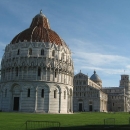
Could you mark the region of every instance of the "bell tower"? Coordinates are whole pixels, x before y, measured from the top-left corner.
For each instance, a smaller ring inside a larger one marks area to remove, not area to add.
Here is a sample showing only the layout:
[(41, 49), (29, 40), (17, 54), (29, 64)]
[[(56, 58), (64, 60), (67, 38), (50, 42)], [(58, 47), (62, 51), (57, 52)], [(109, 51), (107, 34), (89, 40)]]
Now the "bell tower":
[(125, 75), (121, 75), (121, 78), (119, 87), (124, 87), (125, 89), (126, 94), (130, 95), (130, 86), (129, 75), (123, 74)]

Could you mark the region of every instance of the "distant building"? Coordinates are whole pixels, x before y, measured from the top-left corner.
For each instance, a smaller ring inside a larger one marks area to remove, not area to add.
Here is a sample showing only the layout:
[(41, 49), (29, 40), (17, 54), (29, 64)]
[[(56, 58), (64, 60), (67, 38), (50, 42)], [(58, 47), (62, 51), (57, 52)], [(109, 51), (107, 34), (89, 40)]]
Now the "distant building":
[(129, 102), (130, 96), (130, 85), (129, 76), (127, 75), (121, 75), (120, 86), (118, 87), (102, 87), (102, 82), (98, 75), (97, 76), (96, 71), (94, 71), (94, 73), (90, 78), (86, 75), (82, 73), (81, 72), (74, 76), (74, 83), (73, 96), (74, 112), (83, 111), (97, 111), (101, 112), (114, 111), (121, 111), (126, 112), (130, 111), (130, 105), (129, 107), (130, 101)]
[(73, 113), (73, 77), (74, 73), (73, 62), (71, 56), (71, 51), (63, 40), (59, 36), (55, 31), (51, 30), (47, 17), (40, 12), (40, 14), (36, 15), (33, 19), (31, 24), (29, 28), (21, 32), (14, 37), (10, 44), (7, 45), (1, 62), (1, 72), (0, 95), (0, 110), (5, 111), (35, 112), (56, 113)]

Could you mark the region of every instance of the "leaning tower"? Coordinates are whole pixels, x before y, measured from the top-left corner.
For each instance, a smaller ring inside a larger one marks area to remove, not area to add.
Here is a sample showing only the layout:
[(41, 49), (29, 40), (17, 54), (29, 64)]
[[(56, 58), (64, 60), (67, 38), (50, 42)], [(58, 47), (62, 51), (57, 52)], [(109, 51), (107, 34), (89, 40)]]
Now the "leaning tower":
[(40, 13), (35, 16), (32, 21), (30, 27), (16, 35), (10, 43), (6, 46), (4, 54), (2, 58), (1, 65), (0, 103), (0, 110), (5, 111), (13, 111), (34, 112), (57, 113), (69, 113), (73, 112), (73, 79), (74, 73), (73, 62), (71, 56), (71, 52), (63, 39), (54, 31), (50, 27), (49, 21), (46, 16), (42, 14), (41, 10)]
[(124, 103), (125, 109), (126, 111), (130, 111), (130, 84), (129, 75), (123, 74), (125, 75), (121, 75), (120, 86), (118, 87), (123, 87), (125, 90), (124, 99)]

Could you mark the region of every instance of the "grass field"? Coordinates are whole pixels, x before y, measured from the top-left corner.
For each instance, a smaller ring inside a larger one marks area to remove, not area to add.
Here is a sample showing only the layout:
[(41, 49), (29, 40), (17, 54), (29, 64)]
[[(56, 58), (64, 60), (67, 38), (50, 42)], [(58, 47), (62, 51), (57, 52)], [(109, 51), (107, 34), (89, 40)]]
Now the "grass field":
[[(130, 130), (130, 127), (128, 125), (130, 125), (129, 123), (129, 119), (130, 115), (129, 113), (99, 113), (97, 112), (93, 113), (87, 112), (83, 113), (65, 114), (46, 114), (28, 113), (13, 113), (15, 112), (10, 113), (4, 112), (0, 112), (0, 130), (19, 130), (18, 128), (24, 124), (27, 120), (42, 121), (57, 121), (61, 123), (61, 127), (65, 129), (76, 129), (76, 128), (80, 130), (80, 128), (82, 128), (87, 130), (90, 128), (86, 129), (87, 126), (96, 126), (95, 130), (97, 127), (98, 126), (104, 126), (104, 119), (107, 118), (115, 118), (115, 126), (123, 126), (127, 125), (127, 128), (129, 127)], [(121, 129), (123, 130), (125, 128)]]

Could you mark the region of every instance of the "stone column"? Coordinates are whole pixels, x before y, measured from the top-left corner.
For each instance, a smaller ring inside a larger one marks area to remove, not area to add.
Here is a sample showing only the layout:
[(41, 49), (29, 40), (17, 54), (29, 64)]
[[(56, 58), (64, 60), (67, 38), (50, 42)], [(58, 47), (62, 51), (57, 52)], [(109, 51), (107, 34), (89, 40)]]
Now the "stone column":
[(23, 78), (24, 67), (20, 68), (23, 70), (21, 70), (22, 76), (22, 80)]
[(61, 111), (61, 93), (62, 93), (60, 89), (59, 91), (59, 114)]
[(10, 67), (10, 78), (9, 78), (11, 81), (11, 76), (12, 70), (11, 72), (12, 69)]
[(67, 111), (69, 114), (70, 108), (70, 95), (68, 93), (67, 100)]
[(22, 92), (24, 91), (20, 90), (20, 98), (19, 107), (19, 111), (21, 111), (22, 98)]
[(59, 73), (59, 69), (58, 68), (57, 75), (57, 82), (59, 82), (59, 75), (60, 77)]
[(0, 110), (2, 110), (2, 105), (3, 95), (3, 91), (1, 91), (1, 106)]
[(55, 81), (55, 69), (53, 69), (53, 81)]
[(38, 70), (38, 66), (36, 66), (35, 75), (36, 73), (36, 80), (37, 82), (37, 78), (38, 74), (37, 75)]
[(35, 94), (35, 112), (37, 112), (37, 89), (36, 87)]
[(13, 109), (13, 97), (12, 99), (13, 95), (12, 93), (14, 92), (11, 90), (9, 90), (9, 97), (10, 95), (9, 100), (9, 108), (10, 106), (9, 111), (12, 111)]
[(70, 97), (70, 101), (71, 111), (73, 114), (73, 93)]
[(47, 81), (47, 67), (46, 70), (46, 76), (45, 80)]

